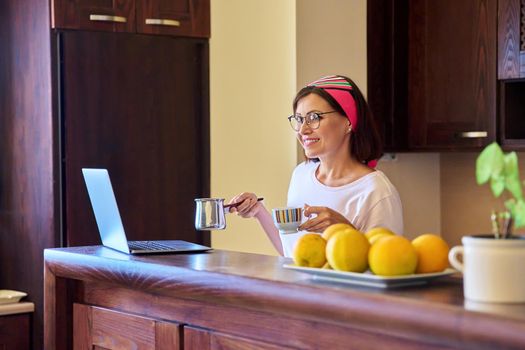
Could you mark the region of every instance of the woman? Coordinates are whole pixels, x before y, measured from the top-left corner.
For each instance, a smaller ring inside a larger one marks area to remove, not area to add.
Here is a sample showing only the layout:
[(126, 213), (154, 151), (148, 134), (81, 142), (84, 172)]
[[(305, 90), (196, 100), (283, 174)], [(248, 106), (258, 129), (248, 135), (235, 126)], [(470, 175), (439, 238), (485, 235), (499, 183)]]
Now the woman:
[(286, 256), (292, 256), (294, 242), (305, 232), (321, 232), (330, 225), (337, 223), (348, 223), (363, 232), (375, 227), (385, 227), (399, 234), (403, 233), (402, 207), (398, 193), (386, 176), (380, 171), (374, 169), (376, 161), (381, 155), (381, 142), (374, 124), (368, 105), (356, 84), (345, 76), (328, 76), (311, 83), (298, 92), (293, 102), (293, 114), (288, 119), (303, 149), (307, 160), (296, 167), (292, 175), (288, 193), (288, 207), (304, 207), (304, 215), (307, 219), (299, 228), (300, 232), (281, 236), (273, 223), (271, 215), (253, 193), (243, 193), (231, 199), (230, 203), (242, 202), (234, 211), (244, 218), (254, 217), (258, 220), (278, 251)]

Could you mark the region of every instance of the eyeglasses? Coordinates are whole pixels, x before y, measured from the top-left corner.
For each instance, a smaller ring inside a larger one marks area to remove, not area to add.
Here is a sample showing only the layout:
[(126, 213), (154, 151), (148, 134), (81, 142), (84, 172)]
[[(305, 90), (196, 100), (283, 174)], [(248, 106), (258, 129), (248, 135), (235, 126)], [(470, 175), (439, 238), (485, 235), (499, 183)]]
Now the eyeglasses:
[(327, 112), (318, 113), (320, 112), (314, 112), (308, 113), (304, 118), (300, 115), (296, 114), (289, 116), (288, 119), (293, 130), (298, 131), (300, 130), (304, 122), (312, 129), (314, 130), (319, 128), (321, 117), (323, 115), (338, 112), (336, 111), (329, 111)]

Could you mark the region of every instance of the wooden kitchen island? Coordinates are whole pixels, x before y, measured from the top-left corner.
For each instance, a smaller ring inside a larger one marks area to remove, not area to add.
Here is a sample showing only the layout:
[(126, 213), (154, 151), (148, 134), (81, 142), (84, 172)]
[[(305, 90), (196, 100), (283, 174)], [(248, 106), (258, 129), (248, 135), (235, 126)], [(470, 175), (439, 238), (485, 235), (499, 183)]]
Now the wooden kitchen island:
[(315, 281), (308, 275), (281, 267), (292, 262), (285, 258), (216, 250), (208, 253), (146, 256), (130, 256), (99, 246), (45, 250), (45, 349), (199, 349), (424, 349), (525, 349), (525, 305), (480, 306), (487, 311), (472, 311), (480, 305), (465, 304), (463, 297), (461, 277), (453, 276), (437, 280), (426, 286), (386, 290)]

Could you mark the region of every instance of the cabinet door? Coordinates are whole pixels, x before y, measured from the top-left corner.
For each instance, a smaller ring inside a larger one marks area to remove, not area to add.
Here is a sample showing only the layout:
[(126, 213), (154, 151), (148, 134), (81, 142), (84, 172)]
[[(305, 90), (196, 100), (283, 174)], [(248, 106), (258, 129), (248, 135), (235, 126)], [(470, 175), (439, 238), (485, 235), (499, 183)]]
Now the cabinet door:
[(242, 350), (246, 349), (257, 350), (267, 350), (290, 349), (291, 348), (265, 342), (258, 341), (245, 338), (207, 330), (192, 327), (184, 326), (184, 350), (191, 350), (221, 349), (238, 350)]
[(112, 310), (80, 304), (74, 304), (73, 309), (73, 335), (74, 333), (73, 346), (73, 350), (104, 349), (144, 349), (171, 350), (180, 348), (180, 325), (172, 323), (124, 313)]
[(71, 29), (81, 29), (105, 31), (118, 32), (135, 32), (135, 0), (121, 0), (117, 1), (111, 0), (53, 0), (52, 23), (52, 28)]
[(68, 31), (58, 35), (61, 49), (61, 121), (64, 132), (62, 143), (64, 170), (63, 192), (65, 201), (65, 245), (71, 246), (101, 244), (81, 171), (85, 167), (108, 169), (126, 234), (129, 240), (177, 239), (207, 244), (209, 235), (198, 233), (194, 229), (195, 198), (209, 196), (209, 175), (208, 46), (204, 40), (135, 34), (73, 31)]
[(30, 329), (30, 314), (16, 314), (14, 315), (2, 315), (0, 318), (0, 349), (12, 349), (23, 350), (30, 349), (30, 340), (31, 336)]
[(210, 37), (210, 0), (137, 0), (137, 29), (138, 33), (157, 34), (196, 37)]
[(409, 145), (413, 148), (480, 148), (495, 139), (496, 112), (497, 0), (414, 0), (409, 2), (409, 58), (408, 75)]

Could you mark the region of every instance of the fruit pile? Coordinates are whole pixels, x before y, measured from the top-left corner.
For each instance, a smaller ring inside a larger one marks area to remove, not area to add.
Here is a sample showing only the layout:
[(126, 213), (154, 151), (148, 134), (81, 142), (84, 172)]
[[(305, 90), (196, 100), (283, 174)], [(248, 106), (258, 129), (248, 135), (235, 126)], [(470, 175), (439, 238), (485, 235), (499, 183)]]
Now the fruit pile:
[(339, 223), (330, 226), (320, 235), (316, 233), (307, 233), (300, 237), (294, 246), (293, 257), (295, 264), (299, 266), (322, 268), (328, 268), (341, 271), (356, 272), (366, 272), (369, 268), (373, 274), (385, 276), (406, 275), (408, 274), (440, 272), (448, 268), (448, 256), (449, 246), (440, 236), (433, 234), (423, 234), (411, 241), (385, 228), (378, 227), (363, 233), (346, 224)]

